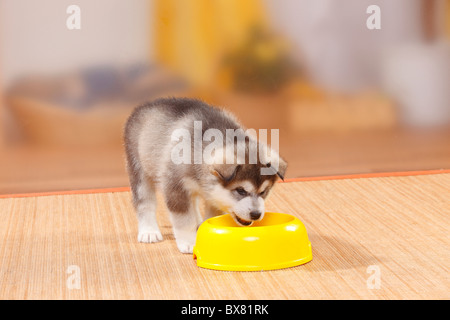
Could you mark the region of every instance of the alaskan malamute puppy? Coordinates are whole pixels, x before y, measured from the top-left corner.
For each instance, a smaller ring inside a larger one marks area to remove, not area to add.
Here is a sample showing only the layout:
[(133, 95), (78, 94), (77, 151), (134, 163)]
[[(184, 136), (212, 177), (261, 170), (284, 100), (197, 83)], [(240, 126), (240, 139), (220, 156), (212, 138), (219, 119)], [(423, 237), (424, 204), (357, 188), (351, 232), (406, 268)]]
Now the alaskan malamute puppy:
[[(287, 165), (276, 152), (247, 135), (245, 140), (227, 136), (226, 131), (244, 129), (231, 114), (197, 100), (181, 98), (157, 99), (159, 100), (137, 107), (126, 122), (124, 138), (127, 158), (127, 165), (134, 205), (138, 219), (138, 241), (148, 243), (162, 241), (162, 236), (156, 220), (156, 198), (155, 193), (157, 186), (162, 192), (169, 212), (178, 249), (183, 253), (192, 253), (195, 242), (197, 229), (203, 220), (224, 213), (230, 213), (238, 225), (247, 226), (264, 217), (264, 202), (278, 177), (283, 178)], [(223, 147), (211, 148), (212, 140), (209, 129), (213, 129), (224, 137)], [(197, 204), (199, 197), (203, 198), (205, 205), (205, 218), (201, 217)], [(256, 143), (259, 156), (251, 158), (250, 153), (255, 145), (250, 143)], [(183, 151), (185, 160), (180, 163), (178, 155)], [(277, 166), (271, 165), (270, 160), (277, 156)], [(180, 148), (180, 143), (189, 143), (187, 148)], [(271, 151), (270, 158), (266, 157), (267, 153), (260, 150)], [(271, 174), (261, 174), (263, 168)], [(184, 133), (183, 140), (177, 133)], [(245, 150), (244, 154), (237, 150)]]

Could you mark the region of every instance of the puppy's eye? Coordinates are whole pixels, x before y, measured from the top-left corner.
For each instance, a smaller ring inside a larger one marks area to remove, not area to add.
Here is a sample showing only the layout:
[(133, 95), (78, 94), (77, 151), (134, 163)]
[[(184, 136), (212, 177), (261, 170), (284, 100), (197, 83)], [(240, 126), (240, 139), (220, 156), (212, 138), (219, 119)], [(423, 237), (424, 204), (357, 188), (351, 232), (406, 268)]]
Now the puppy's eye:
[(259, 192), (259, 196), (262, 196), (266, 193), (267, 189), (266, 189), (260, 193)]
[(241, 187), (237, 188), (235, 190), (239, 195), (246, 196), (248, 193)]

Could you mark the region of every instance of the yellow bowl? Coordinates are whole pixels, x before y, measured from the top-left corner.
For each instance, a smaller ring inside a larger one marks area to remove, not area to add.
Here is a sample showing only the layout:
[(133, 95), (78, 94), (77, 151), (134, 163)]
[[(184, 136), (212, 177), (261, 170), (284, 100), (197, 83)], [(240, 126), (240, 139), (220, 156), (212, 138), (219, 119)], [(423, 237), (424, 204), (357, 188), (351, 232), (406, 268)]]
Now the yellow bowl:
[(200, 226), (197, 233), (196, 244), (193, 251), (198, 267), (217, 270), (236, 271), (255, 271), (279, 269), (301, 265), (312, 260), (311, 244), (308, 238), (306, 230), (302, 222), (294, 216), (281, 213), (266, 212), (263, 220), (255, 222), (249, 227), (239, 227), (229, 214), (208, 219)]

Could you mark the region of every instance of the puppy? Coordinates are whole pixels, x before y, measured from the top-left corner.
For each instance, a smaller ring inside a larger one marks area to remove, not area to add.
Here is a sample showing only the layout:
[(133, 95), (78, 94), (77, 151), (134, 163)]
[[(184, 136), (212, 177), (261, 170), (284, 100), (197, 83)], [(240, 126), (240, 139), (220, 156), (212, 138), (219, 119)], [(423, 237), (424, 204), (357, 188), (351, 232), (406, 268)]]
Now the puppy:
[[(205, 219), (228, 212), (238, 225), (247, 226), (264, 217), (264, 201), (278, 178), (283, 178), (287, 164), (276, 152), (249, 135), (245, 135), (244, 139), (227, 134), (231, 132), (244, 132), (243, 128), (233, 116), (225, 111), (208, 105), (198, 100), (179, 98), (167, 98), (154, 101), (136, 108), (130, 116), (125, 126), (124, 137), (128, 171), (134, 205), (138, 219), (138, 242), (150, 243), (161, 241), (162, 236), (156, 220), (156, 197), (155, 193), (157, 186), (162, 192), (169, 212), (178, 249), (183, 253), (192, 253), (195, 242), (197, 229), (203, 220), (198, 208), (198, 199), (203, 198), (205, 205)], [(260, 153), (257, 158), (251, 153), (256, 150)], [(270, 150), (270, 159), (266, 154)], [(220, 135), (224, 141), (220, 141)]]

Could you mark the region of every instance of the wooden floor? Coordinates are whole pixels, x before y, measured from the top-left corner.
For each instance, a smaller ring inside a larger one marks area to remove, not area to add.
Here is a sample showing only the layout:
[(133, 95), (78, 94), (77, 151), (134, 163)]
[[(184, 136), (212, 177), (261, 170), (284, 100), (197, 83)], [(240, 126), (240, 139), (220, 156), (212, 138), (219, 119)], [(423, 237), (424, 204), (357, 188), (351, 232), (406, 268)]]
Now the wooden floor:
[(142, 244), (137, 242), (137, 227), (128, 192), (89, 193), (5, 198), (0, 200), (0, 299), (434, 299), (450, 299), (450, 244), (449, 227), (450, 205), (450, 173), (426, 175), (290, 182), (278, 184), (267, 204), (267, 210), (290, 213), (300, 218), (306, 226), (313, 249), (313, 260), (305, 265), (282, 270), (259, 272), (224, 272), (198, 268), (192, 256), (178, 252), (164, 206), (159, 206), (158, 217), (165, 241), (155, 244)]

